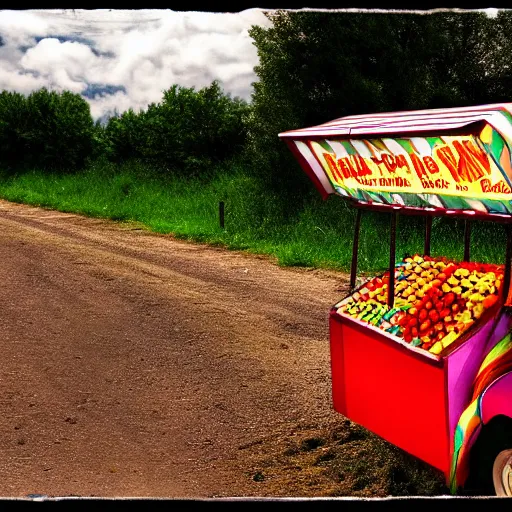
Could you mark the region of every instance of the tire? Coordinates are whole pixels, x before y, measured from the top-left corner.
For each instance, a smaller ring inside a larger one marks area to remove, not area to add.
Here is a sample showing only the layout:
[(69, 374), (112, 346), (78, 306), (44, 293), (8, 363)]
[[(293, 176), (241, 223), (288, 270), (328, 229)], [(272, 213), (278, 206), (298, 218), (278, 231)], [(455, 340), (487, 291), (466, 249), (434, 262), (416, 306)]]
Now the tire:
[(512, 496), (512, 449), (507, 449), (500, 452), (495, 460), (493, 467), (493, 478), (495, 491), (497, 496), (510, 497)]
[(462, 494), (486, 496), (505, 496), (512, 482), (508, 483), (508, 478), (503, 479), (503, 471), (507, 472), (507, 467), (512, 470), (512, 419), (503, 415), (498, 415), (484, 425), (470, 452), (469, 459), (469, 475), (464, 485)]

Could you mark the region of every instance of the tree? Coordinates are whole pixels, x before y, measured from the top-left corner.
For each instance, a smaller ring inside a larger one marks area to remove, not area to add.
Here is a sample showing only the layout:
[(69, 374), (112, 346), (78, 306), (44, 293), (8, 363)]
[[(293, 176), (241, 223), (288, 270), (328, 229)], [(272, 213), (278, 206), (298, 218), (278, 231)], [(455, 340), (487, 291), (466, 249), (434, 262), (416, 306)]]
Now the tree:
[(104, 143), (107, 156), (112, 160), (119, 163), (132, 159), (140, 159), (143, 155), (146, 132), (145, 134), (146, 127), (143, 118), (143, 113), (136, 113), (131, 108), (121, 114), (110, 117), (104, 129)]
[(27, 154), (27, 164), (33, 166), (54, 170), (60, 172), (67, 171), (71, 172), (83, 167), (92, 153), (94, 124), (90, 112), (89, 104), (80, 95), (66, 91), (59, 93), (43, 88), (30, 94), (26, 102), (26, 123), (27, 129), (23, 137)]
[(467, 105), (504, 100), (510, 89), (510, 66), (506, 61), (512, 45), (508, 36), (512, 24), (510, 12), (491, 19), (481, 12), (420, 14), (274, 11), (266, 14), (273, 24), (268, 28), (253, 26), (249, 32), (258, 51), (259, 63), (254, 69), (258, 77), (252, 97), (253, 112), (250, 121), (249, 153), (251, 161), (255, 162), (254, 172), (274, 190), (285, 195), (286, 204), (300, 204), (300, 199), (313, 187), (278, 136), (279, 132), (327, 122), (342, 116), (378, 112)]
[(27, 139), (29, 127), (28, 122), (26, 97), (19, 93), (6, 91), (0, 92), (0, 164), (4, 172), (11, 172), (23, 166), (27, 160)]
[(162, 101), (157, 104), (150, 104), (146, 110), (136, 114), (130, 110), (119, 117), (110, 119), (106, 129), (107, 137), (110, 142), (113, 156), (119, 161), (134, 158), (139, 158), (164, 173), (170, 173), (186, 176), (208, 175), (214, 166), (239, 154), (245, 146), (247, 131), (245, 119), (250, 109), (246, 102), (223, 93), (217, 81), (213, 81), (211, 85), (199, 90), (174, 85), (164, 92)]

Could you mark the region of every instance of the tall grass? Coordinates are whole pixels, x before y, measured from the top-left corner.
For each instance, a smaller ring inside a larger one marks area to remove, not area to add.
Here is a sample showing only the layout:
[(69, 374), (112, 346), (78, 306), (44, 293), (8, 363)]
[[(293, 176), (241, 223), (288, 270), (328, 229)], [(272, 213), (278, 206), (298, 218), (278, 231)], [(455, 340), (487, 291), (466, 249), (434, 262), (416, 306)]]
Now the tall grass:
[[(206, 177), (187, 180), (169, 177), (157, 177), (142, 165), (134, 163), (118, 166), (104, 162), (97, 162), (83, 172), (63, 175), (34, 170), (12, 177), (0, 179), (0, 197), (12, 201), (119, 221), (135, 221), (158, 233), (171, 234), (178, 238), (272, 256), (279, 265), (323, 268), (344, 271), (350, 271), (356, 211), (336, 195), (324, 201), (314, 192), (300, 212), (284, 220), (282, 214), (282, 199), (264, 190), (258, 181), (246, 173), (241, 165), (233, 164)], [(389, 262), (390, 215), (366, 211), (362, 215), (359, 239), (358, 272), (373, 273), (388, 268)], [(505, 233), (503, 227), (492, 223), (474, 222), (472, 226), (471, 260), (502, 263), (505, 253)], [(431, 254), (463, 259), (464, 222), (456, 219), (438, 218), (432, 222)], [(398, 259), (407, 254), (422, 253), (424, 241), (424, 218), (404, 215), (398, 217), (396, 247), (396, 255)], [(221, 200), (224, 204), (224, 228), (221, 228), (219, 206)]]

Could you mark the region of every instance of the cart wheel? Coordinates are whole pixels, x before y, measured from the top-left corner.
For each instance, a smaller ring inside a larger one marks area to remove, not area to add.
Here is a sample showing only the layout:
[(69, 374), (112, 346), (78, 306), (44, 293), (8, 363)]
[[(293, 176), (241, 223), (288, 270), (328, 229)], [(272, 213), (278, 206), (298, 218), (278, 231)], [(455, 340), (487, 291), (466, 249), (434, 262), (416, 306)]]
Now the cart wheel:
[(493, 467), (493, 479), (495, 491), (497, 496), (512, 496), (512, 448), (499, 453), (495, 460)]
[(471, 450), (469, 462), (469, 474), (464, 486), (464, 494), (490, 496), (512, 496), (512, 419), (502, 414), (491, 419), (488, 424), (483, 427)]

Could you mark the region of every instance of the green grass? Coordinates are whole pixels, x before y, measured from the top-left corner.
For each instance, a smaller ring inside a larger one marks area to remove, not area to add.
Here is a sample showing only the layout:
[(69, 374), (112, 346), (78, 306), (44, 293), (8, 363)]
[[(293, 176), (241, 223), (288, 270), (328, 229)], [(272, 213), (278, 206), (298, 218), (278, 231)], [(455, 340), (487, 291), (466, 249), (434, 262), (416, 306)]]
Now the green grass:
[[(156, 179), (143, 166), (132, 164), (121, 166), (105, 163), (96, 163), (83, 172), (65, 175), (57, 175), (34, 170), (13, 177), (0, 179), (0, 197), (7, 200), (120, 221), (136, 221), (157, 233), (171, 233), (178, 238), (271, 256), (282, 266), (300, 266), (349, 271), (352, 259), (352, 244), (356, 212), (337, 196), (331, 196), (324, 202), (315, 191), (306, 201), (303, 209), (286, 221), (283, 220), (282, 198), (273, 196), (239, 166), (234, 165), (205, 179)], [(366, 211), (362, 215), (359, 241), (358, 273), (373, 273), (388, 268), (389, 262), (390, 215)], [(472, 226), (471, 260), (486, 262), (503, 262), (505, 253), (505, 233), (503, 227), (492, 223), (474, 222)], [(463, 259), (464, 222), (459, 220), (436, 218), (432, 226), (431, 254), (451, 257)], [(397, 259), (416, 252), (422, 253), (424, 241), (424, 218), (403, 215), (398, 218), (396, 249)], [(225, 204), (224, 228), (220, 226), (219, 201)]]

